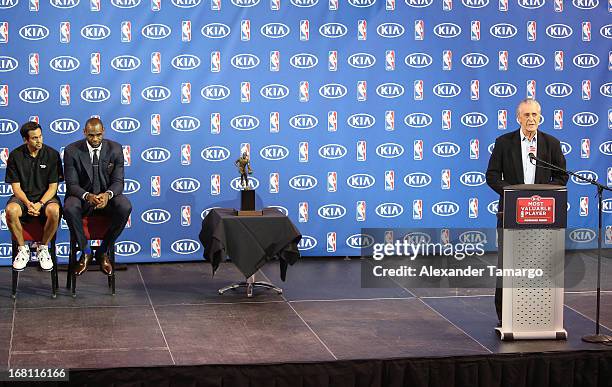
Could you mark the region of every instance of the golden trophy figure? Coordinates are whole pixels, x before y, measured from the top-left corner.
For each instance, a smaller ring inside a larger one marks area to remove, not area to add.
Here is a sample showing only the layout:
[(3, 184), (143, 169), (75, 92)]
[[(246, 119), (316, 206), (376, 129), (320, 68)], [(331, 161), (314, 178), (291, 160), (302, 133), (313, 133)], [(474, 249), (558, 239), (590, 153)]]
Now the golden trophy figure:
[(244, 191), (250, 189), (248, 179), (248, 175), (253, 173), (250, 162), (250, 159), (247, 152), (243, 152), (242, 156), (235, 161), (235, 165), (238, 169), (240, 174), (240, 183)]

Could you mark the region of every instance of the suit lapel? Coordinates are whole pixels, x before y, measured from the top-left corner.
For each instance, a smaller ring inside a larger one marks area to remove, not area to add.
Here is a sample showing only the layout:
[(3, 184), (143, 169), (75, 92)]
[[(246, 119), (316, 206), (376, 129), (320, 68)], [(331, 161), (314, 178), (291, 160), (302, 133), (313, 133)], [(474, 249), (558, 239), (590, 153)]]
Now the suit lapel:
[(513, 162), (518, 182), (518, 184), (524, 184), (524, 177), (522, 159), (521, 139), (520, 132), (520, 127), (519, 130), (515, 132), (515, 134), (512, 139), (512, 143), (511, 150)]
[[(537, 134), (537, 156), (539, 159), (546, 160), (546, 156), (548, 152), (546, 140), (545, 142), (544, 137), (539, 131)], [(537, 184), (545, 184), (550, 183), (546, 181), (542, 181), (544, 178), (543, 174), (544, 172), (543, 168), (540, 166), (535, 168), (536, 170), (534, 182)]]
[(90, 181), (93, 181), (92, 174), (92, 165), (91, 160), (89, 155), (89, 151), (87, 147), (86, 140), (82, 142), (82, 143), (79, 147), (79, 157), (84, 168), (88, 176)]

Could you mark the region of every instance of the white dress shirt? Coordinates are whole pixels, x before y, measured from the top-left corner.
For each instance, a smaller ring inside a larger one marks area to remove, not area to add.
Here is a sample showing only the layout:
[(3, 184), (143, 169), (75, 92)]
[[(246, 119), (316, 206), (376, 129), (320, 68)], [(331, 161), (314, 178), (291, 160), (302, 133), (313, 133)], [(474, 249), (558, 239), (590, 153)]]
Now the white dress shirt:
[(535, 136), (530, 140), (525, 136), (521, 129), (520, 133), (521, 139), (521, 144), (522, 162), (524, 177), (524, 184), (534, 184), (535, 180), (536, 166), (529, 158), (529, 153), (534, 153), (532, 154), (537, 155), (537, 131)]
[[(90, 145), (88, 141), (86, 141), (86, 143), (88, 150), (90, 158), (90, 160), (93, 166), (93, 159), (94, 149), (98, 150), (97, 151), (98, 159), (100, 160), (101, 151), (103, 142), (96, 148), (94, 148)], [(109, 190), (105, 191), (110, 194), (109, 195), (109, 201), (114, 196), (113, 192)], [(87, 192), (83, 194), (82, 199), (85, 200), (88, 193), (89, 192)]]

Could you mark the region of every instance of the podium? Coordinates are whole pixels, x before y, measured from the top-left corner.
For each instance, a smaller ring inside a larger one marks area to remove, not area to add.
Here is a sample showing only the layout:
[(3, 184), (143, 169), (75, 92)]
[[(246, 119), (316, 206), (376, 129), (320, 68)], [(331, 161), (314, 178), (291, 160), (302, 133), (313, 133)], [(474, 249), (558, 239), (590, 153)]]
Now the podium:
[(503, 207), (502, 253), (504, 274), (511, 272), (516, 273), (522, 269), (540, 270), (543, 275), (530, 279), (526, 276), (504, 275), (502, 294), (502, 326), (495, 329), (503, 340), (538, 339), (567, 339), (567, 332), (563, 327), (564, 270), (565, 248), (565, 230), (567, 226), (567, 187), (554, 185), (532, 184), (530, 185), (513, 185), (504, 188)]

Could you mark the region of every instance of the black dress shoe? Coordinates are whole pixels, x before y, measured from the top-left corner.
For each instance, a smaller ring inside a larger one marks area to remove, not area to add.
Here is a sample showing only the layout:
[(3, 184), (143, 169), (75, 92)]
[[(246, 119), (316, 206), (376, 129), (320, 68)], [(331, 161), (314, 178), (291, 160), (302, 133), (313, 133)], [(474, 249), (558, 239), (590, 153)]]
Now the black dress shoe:
[(107, 253), (102, 253), (98, 259), (98, 261), (99, 265), (102, 272), (109, 276), (113, 274), (113, 268), (109, 257)]
[(75, 272), (76, 275), (79, 276), (84, 273), (87, 269), (88, 268), (88, 264), (92, 261), (92, 257), (91, 253), (85, 253), (83, 252), (78, 262)]

